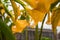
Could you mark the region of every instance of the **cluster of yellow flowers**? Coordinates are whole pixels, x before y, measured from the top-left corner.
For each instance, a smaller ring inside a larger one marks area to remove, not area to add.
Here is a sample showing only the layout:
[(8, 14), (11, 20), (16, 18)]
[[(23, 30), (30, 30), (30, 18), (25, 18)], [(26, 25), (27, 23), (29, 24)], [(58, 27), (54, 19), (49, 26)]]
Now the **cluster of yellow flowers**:
[[(53, 10), (52, 14), (51, 16), (49, 10), (50, 12), (50, 8), (51, 4), (59, 0), (48, 0), (50, 1), (46, 0), (22, 0), (24, 1), (29, 4), (30, 4), (30, 6), (34, 9), (30, 10), (29, 8), (26, 8), (26, 10), (32, 18), (34, 21), (35, 25), (37, 25), (39, 21), (42, 22), (46, 13), (48, 14), (48, 17), (47, 24), (52, 24), (52, 27), (53, 31), (56, 30), (56, 26), (59, 25), (60, 25), (60, 22), (59, 20), (60, 18), (59, 19), (60, 11), (59, 13), (60, 10), (56, 11), (58, 12), (54, 11)], [(17, 32), (20, 31), (18, 32), (22, 32), (22, 31), (28, 24), (26, 20), (18, 20), (17, 18), (20, 14), (20, 10), (17, 6), (14, 0), (11, 0), (12, 6), (14, 11), (15, 19), (14, 17), (15, 21), (14, 23), (16, 24), (13, 26), (16, 26), (17, 29), (15, 30), (15, 27), (13, 27), (12, 26), (12, 30)], [(58, 13), (58, 14), (57, 15), (57, 13)], [(55, 21), (55, 19), (56, 19), (56, 20)], [(19, 31), (19, 29), (20, 29), (20, 30)], [(59, 22), (58, 22), (58, 21), (59, 21)]]
[(50, 11), (50, 7), (52, 3), (56, 2), (58, 0), (48, 0), (50, 1), (46, 0), (23, 0), (28, 3), (32, 6), (33, 9), (31, 10), (27, 10), (32, 18), (33, 18), (36, 24), (40, 21), (40, 23), (43, 19), (46, 13), (48, 13)]
[(22, 32), (24, 28), (28, 25), (28, 22), (25, 20), (19, 20), (17, 19), (20, 14), (20, 10), (16, 4), (14, 0), (11, 0), (11, 2), (14, 12), (15, 17), (12, 19), (14, 19), (13, 22), (15, 25), (12, 25), (12, 29), (13, 33), (20, 32)]
[[(51, 4), (59, 0), (21, 0), (23, 1), (30, 5), (33, 9), (28, 9), (30, 8), (24, 7), (26, 8), (26, 12), (28, 12), (28, 13), (32, 18), (34, 21), (34, 25), (36, 26), (40, 20), (40, 22), (42, 22), (44, 18), (46, 13), (48, 14), (48, 19), (46, 23), (48, 24), (52, 24), (52, 28), (54, 32), (56, 30), (56, 26), (59, 25), (60, 27), (60, 17), (59, 19), (60, 13), (60, 9), (58, 7), (57, 9), (52, 11), (51, 14), (53, 15), (50, 15), (50, 10)], [(19, 16), (21, 15), (21, 12), (19, 8), (15, 2), (14, 0), (10, 0), (13, 8), (14, 13), (14, 17), (12, 17), (12, 20), (15, 25), (12, 25), (12, 30), (14, 33), (17, 32), (22, 32), (25, 27), (29, 25), (30, 24), (26, 21), (28, 20), (23, 19), (25, 20), (19, 20), (18, 17)], [(6, 11), (4, 9), (1, 9), (0, 11), (2, 14)]]
[(46, 13), (48, 14), (48, 17), (47, 24), (52, 24), (52, 29), (54, 33), (56, 33), (56, 29), (57, 25), (60, 25), (60, 20), (59, 15), (60, 17), (60, 11), (59, 13), (60, 9), (60, 8), (56, 8), (58, 9), (52, 11), (51, 15), (52, 14), (51, 16), (49, 12), (50, 10), (51, 4), (58, 1), (59, 0), (22, 0), (24, 1), (31, 5), (31, 7), (34, 9), (30, 10), (27, 10), (32, 18), (34, 19), (35, 24), (36, 26), (39, 21), (41, 22), (43, 20)]
[(21, 33), (28, 24), (26, 20), (16, 20), (15, 25), (12, 26), (12, 29), (13, 33), (20, 32)]

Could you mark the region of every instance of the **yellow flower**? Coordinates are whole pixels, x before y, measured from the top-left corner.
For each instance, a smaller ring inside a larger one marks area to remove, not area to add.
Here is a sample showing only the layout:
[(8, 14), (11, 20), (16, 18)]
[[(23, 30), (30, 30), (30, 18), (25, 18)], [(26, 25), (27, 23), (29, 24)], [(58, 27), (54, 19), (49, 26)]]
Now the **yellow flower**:
[(5, 11), (4, 7), (2, 3), (0, 3), (0, 11), (2, 15), (6, 12)]
[(20, 14), (20, 10), (18, 6), (16, 4), (14, 0), (11, 0), (11, 2), (15, 15), (16, 20), (17, 18)]
[[(46, 23), (46, 24), (50, 25), (51, 24), (51, 20), (53, 19), (51, 19), (54, 14), (53, 15), (53, 12), (51, 16), (49, 12), (48, 14), (48, 19)], [(60, 26), (60, 19), (57, 24), (59, 25), (56, 26)]]
[(46, 13), (35, 10), (27, 10), (30, 15), (34, 21), (36, 25), (39, 21), (41, 22), (43, 19)]
[(36, 8), (38, 2), (36, 1), (38, 0), (23, 0), (32, 6), (34, 8)]
[(60, 21), (59, 19), (58, 26), (60, 26)]
[(48, 12), (50, 8), (50, 5), (58, 0), (23, 0), (26, 2), (30, 4), (33, 8), (34, 9), (39, 10), (41, 12)]
[(51, 24), (51, 14), (52, 13), (48, 12), (48, 19), (46, 23), (49, 24)]
[[(55, 9), (57, 10), (53, 10), (51, 19), (52, 29), (54, 33), (56, 33), (56, 28), (58, 25), (59, 23), (60, 25), (60, 8)], [(55, 34), (55, 35), (56, 35), (57, 34)]]
[(28, 24), (26, 20), (16, 20), (15, 24), (16, 25), (12, 27), (12, 30), (14, 33), (19, 32), (21, 33), (24, 29), (24, 27), (25, 29), (27, 25), (28, 27)]
[(2, 15), (6, 12), (4, 11), (6, 10), (2, 9), (1, 10)]
[(34, 19), (36, 25), (40, 20), (40, 23), (43, 19), (45, 15), (49, 10), (50, 9), (50, 5), (55, 2), (57, 1), (55, 0), (48, 0), (50, 1), (46, 0), (23, 0), (26, 2), (30, 4), (33, 8), (32, 10), (28, 10), (28, 12), (33, 19)]

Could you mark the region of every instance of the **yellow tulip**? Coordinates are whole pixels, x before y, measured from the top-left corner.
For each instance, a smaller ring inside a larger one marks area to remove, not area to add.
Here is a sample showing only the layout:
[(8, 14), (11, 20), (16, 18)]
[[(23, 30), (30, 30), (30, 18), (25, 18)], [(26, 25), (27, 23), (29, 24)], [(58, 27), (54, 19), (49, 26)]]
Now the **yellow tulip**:
[(2, 9), (1, 10), (2, 15), (6, 12), (4, 11), (6, 10)]
[(14, 33), (18, 32), (16, 26), (17, 25), (13, 25), (11, 29), (13, 33)]
[[(49, 14), (51, 13), (48, 13), (48, 19), (46, 23), (49, 25), (51, 24), (51, 19), (52, 21), (51, 17), (52, 18), (51, 16), (55, 14), (52, 13), (52, 15)], [(59, 25), (56, 26), (60, 26), (60, 19), (57, 24)]]
[(23, 0), (26, 2), (32, 6), (30, 7), (36, 8), (38, 1), (36, 0)]
[[(50, 9), (50, 5), (55, 2), (57, 1), (55, 0), (56, 1), (52, 0), (47, 1), (49, 0), (23, 0), (30, 4), (33, 8), (32, 10), (28, 10), (28, 12), (33, 19), (34, 19), (36, 25), (40, 20), (40, 23), (43, 19), (45, 15), (49, 10)], [(50, 19), (49, 18), (49, 20), (50, 20)]]
[(26, 2), (30, 4), (33, 8), (33, 9), (38, 10), (41, 12), (48, 12), (50, 8), (50, 5), (58, 0), (23, 0)]
[(56, 35), (56, 27), (58, 26), (60, 19), (60, 8), (55, 9), (57, 10), (53, 10), (52, 16), (51, 19), (52, 29), (55, 35)]
[(34, 21), (36, 25), (39, 21), (41, 22), (43, 19), (46, 13), (35, 10), (27, 10), (30, 15)]
[(60, 26), (60, 21), (59, 19), (58, 26)]
[(46, 23), (49, 24), (51, 24), (51, 16), (49, 11), (48, 14), (48, 19)]
[(26, 20), (16, 20), (15, 24), (16, 25), (12, 27), (12, 30), (14, 33), (19, 32), (21, 33), (24, 29), (24, 27), (25, 29), (27, 25), (28, 27), (28, 24)]
[(2, 15), (6, 12), (5, 11), (4, 7), (2, 3), (0, 3), (0, 11)]
[(18, 6), (16, 4), (14, 0), (11, 0), (11, 2), (15, 15), (16, 20), (17, 18), (20, 14), (20, 10)]

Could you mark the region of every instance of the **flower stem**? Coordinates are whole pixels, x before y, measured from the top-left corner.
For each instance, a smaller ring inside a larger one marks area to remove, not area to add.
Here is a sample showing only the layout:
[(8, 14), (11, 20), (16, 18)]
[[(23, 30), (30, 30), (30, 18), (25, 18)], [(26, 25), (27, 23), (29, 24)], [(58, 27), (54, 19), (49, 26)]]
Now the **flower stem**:
[(39, 36), (38, 29), (38, 25), (36, 25), (35, 34), (35, 40), (39, 40)]
[(39, 36), (39, 40), (41, 40), (42, 36), (42, 32), (44, 23), (47, 13), (46, 12), (44, 19), (43, 19), (41, 27)]
[(29, 28), (26, 28), (26, 40), (28, 40), (28, 30), (27, 29)]
[(26, 5), (20, 0), (15, 0), (16, 2), (22, 5), (25, 10)]

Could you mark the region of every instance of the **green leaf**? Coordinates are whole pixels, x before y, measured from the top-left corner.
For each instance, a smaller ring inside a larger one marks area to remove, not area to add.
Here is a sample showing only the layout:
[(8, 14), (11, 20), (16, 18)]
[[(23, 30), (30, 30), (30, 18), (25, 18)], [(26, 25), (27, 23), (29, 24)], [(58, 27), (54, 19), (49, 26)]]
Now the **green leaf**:
[(15, 0), (15, 1), (23, 6), (24, 9), (26, 6), (21, 0)]
[(21, 15), (20, 20), (24, 20), (25, 18), (25, 16), (23, 15)]
[(26, 17), (27, 22), (28, 21), (29, 21), (30, 18), (28, 14)]
[(50, 38), (46, 37), (42, 37), (42, 40), (53, 40)]
[(0, 31), (0, 40), (2, 40), (1, 29)]
[(9, 17), (5, 18), (4, 22), (7, 23), (10, 21)]
[(52, 10), (60, 1), (60, 0), (57, 1), (51, 4), (50, 10), (52, 11)]
[(14, 17), (15, 16), (11, 13), (9, 11), (7, 7), (6, 5), (5, 7), (5, 4), (1, 2), (6, 12), (10, 17)]
[(7, 27), (6, 23), (3, 22), (1, 18), (0, 19), (0, 29), (6, 39), (7, 40), (15, 40), (15, 38), (8, 26)]
[(8, 10), (6, 6), (4, 4), (5, 11), (6, 11), (8, 15), (12, 17), (12, 15)]
[(4, 0), (4, 2), (7, 2), (9, 0)]

